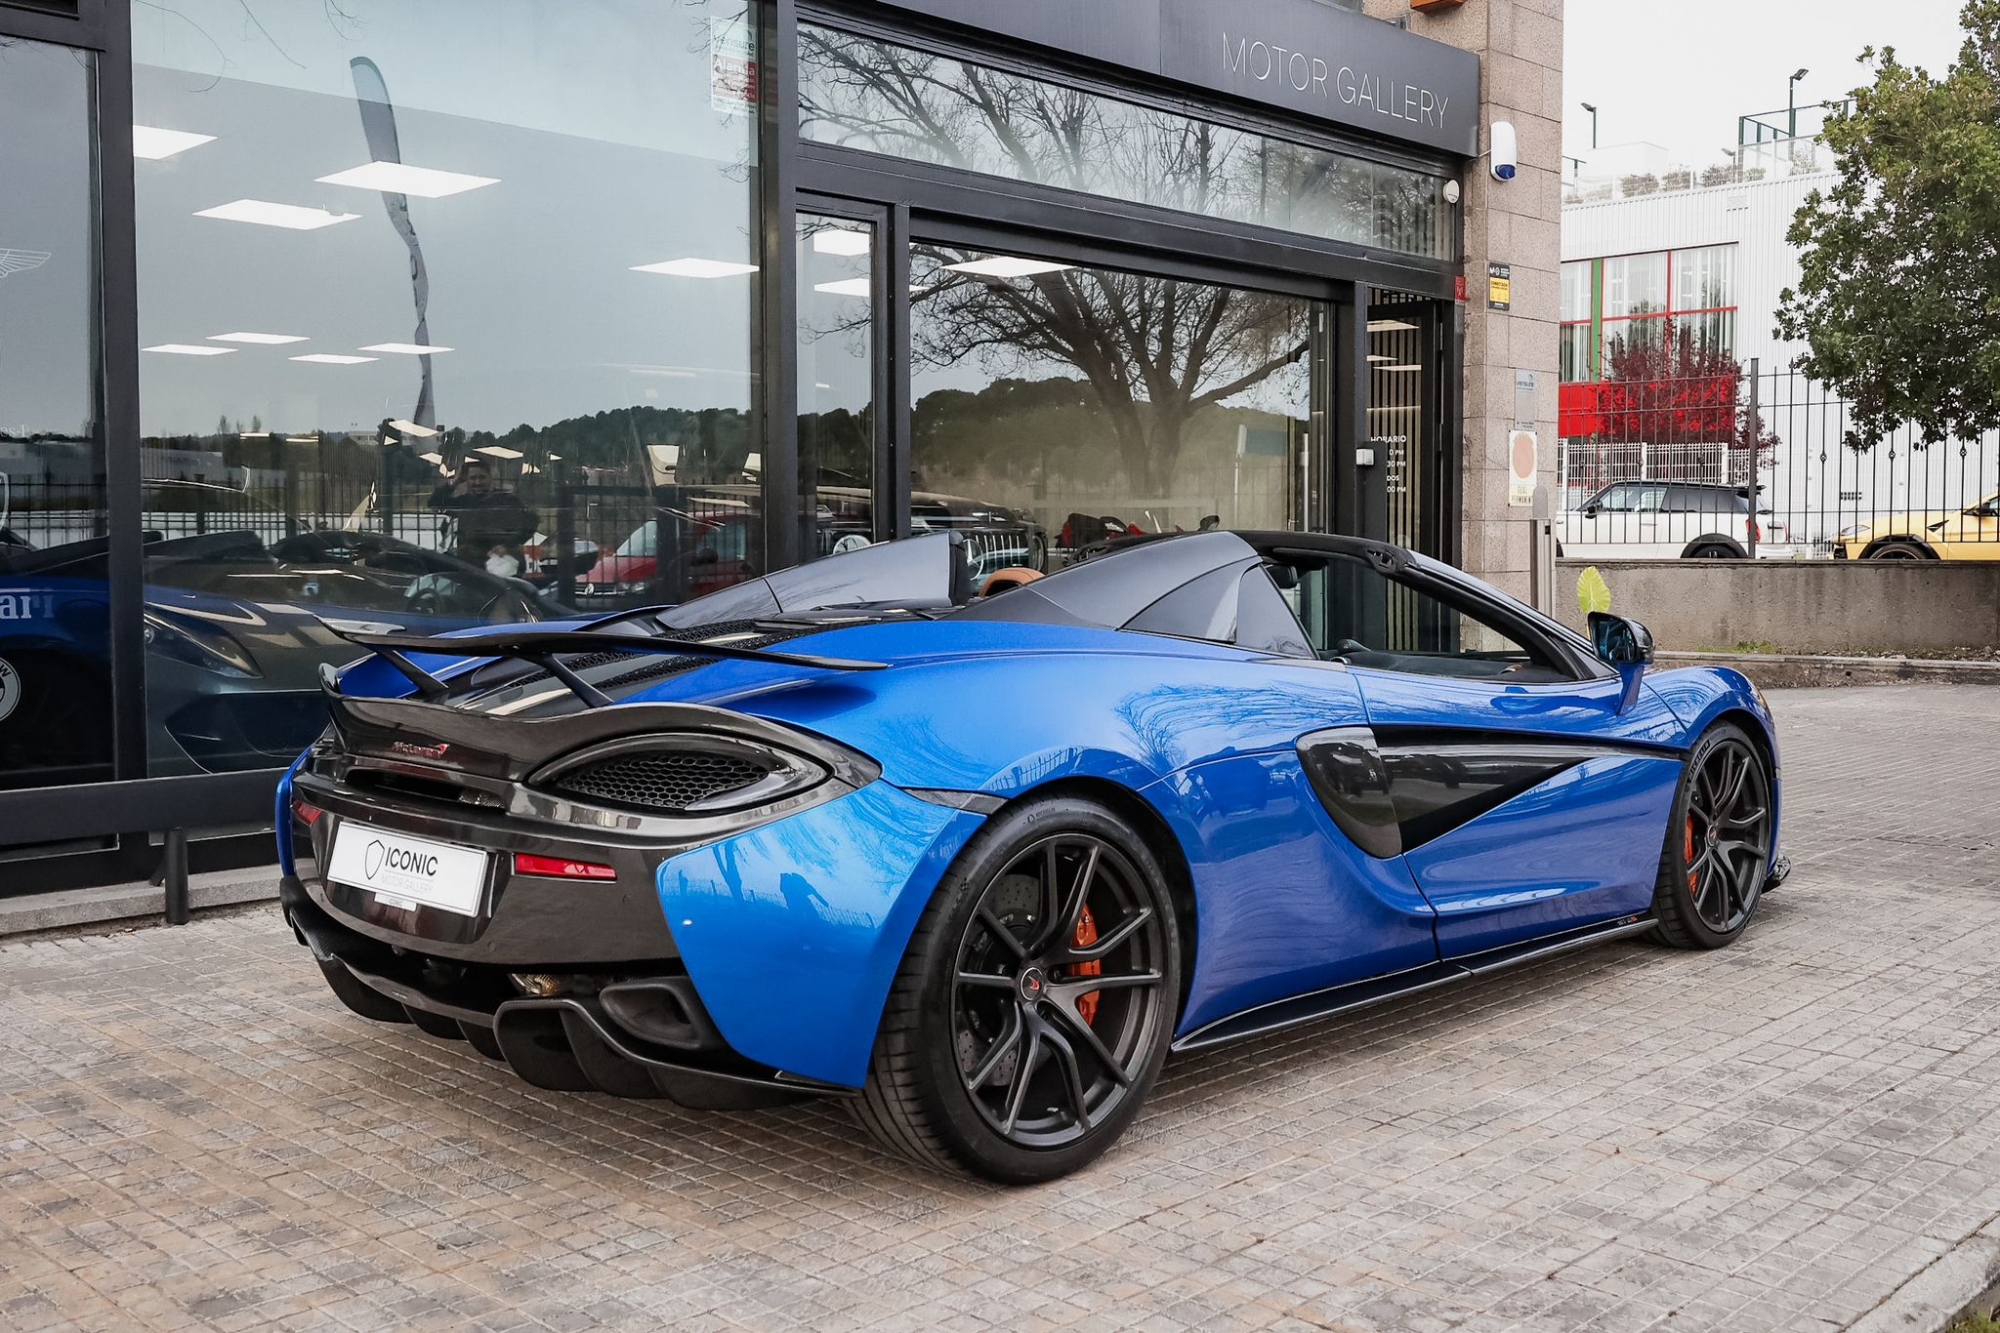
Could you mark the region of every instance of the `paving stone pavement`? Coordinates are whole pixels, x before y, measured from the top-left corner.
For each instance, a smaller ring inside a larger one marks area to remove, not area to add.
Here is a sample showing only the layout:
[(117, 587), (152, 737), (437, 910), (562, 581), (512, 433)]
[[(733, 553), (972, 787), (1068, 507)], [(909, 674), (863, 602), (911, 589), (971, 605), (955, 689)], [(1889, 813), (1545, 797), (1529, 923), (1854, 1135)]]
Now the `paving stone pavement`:
[(0, 1327), (11, 1329), (1060, 1329), (1820, 1331), (1849, 1324), (2000, 1210), (2000, 689), (1895, 687), (1778, 694), (1794, 876), (1733, 949), (1700, 955), (1624, 943), (1170, 1066), (1161, 1089), (1124, 1144), (1078, 1178), (1015, 1192), (935, 1177), (876, 1155), (837, 1107), (718, 1115), (530, 1088), (466, 1048), (347, 1016), (270, 909), (139, 933), (0, 945)]

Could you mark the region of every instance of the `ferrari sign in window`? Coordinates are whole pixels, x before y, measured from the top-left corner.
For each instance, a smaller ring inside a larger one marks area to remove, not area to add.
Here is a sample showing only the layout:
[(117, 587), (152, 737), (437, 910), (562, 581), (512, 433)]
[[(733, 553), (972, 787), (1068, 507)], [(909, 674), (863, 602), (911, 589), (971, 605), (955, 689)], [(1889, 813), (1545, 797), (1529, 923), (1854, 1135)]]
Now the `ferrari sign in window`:
[(328, 867), (328, 880), (368, 891), (387, 905), (408, 909), (421, 904), (462, 915), (475, 915), (479, 908), (487, 871), (488, 853), (379, 829), (348, 821), (338, 829)]

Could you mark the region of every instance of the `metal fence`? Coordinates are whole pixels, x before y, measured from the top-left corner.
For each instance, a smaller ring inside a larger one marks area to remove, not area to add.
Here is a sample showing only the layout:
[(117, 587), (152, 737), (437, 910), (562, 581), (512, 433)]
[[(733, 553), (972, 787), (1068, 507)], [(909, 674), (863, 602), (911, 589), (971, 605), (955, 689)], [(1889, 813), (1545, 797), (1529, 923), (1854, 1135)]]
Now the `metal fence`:
[(1847, 403), (1794, 369), (1763, 370), (1754, 363), (1746, 371), (1682, 378), (1564, 385), (1557, 459), (1557, 530), (1565, 555), (1575, 558), (1672, 558), (1697, 555), (1772, 558), (2000, 558), (2000, 434), (1925, 445), (1913, 428), (1902, 428), (1879, 440), (1851, 440)]

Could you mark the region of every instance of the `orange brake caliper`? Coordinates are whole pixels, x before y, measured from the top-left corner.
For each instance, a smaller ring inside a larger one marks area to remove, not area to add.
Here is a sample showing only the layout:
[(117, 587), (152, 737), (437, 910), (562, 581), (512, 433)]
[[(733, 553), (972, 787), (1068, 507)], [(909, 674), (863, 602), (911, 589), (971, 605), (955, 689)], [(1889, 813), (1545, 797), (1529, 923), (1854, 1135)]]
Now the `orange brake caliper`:
[[(1095, 943), (1100, 937), (1092, 914), (1086, 905), (1082, 912), (1074, 938), (1074, 947), (1085, 948)], [(1079, 1015), (1086, 1024), (1094, 1024), (1094, 1019), (1100, 1000), (1101, 992), (1093, 991), (1078, 998), (1077, 1007)], [(1071, 975), (1081, 977), (1102, 975), (1103, 967), (1102, 960), (1072, 965), (1069, 970)]]
[[(1690, 815), (1686, 822), (1685, 849), (1685, 859), (1684, 863), (1692, 867), (1696, 857), (1696, 840), (1694, 819)], [(1699, 897), (1698, 872), (1690, 868), (1688, 875), (1688, 883), (1691, 894)]]

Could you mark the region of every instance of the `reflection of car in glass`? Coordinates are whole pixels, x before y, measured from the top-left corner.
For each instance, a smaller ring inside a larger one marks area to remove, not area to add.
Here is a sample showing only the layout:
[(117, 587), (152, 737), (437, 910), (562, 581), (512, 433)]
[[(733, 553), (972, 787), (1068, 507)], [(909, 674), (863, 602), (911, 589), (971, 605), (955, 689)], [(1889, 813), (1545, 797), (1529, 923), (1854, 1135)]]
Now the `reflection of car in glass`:
[[(687, 598), (698, 597), (756, 576), (753, 556), (759, 519), (755, 488), (737, 488), (726, 494), (697, 492), (688, 500), (695, 512), (673, 511), (687, 550)], [(946, 531), (962, 532), (977, 573), (989, 573), (1006, 567), (1046, 568), (1048, 556), (1047, 534), (1027, 513), (953, 496), (919, 491), (912, 496), (912, 534)], [(577, 584), (578, 599), (673, 600), (673, 589), (660, 587), (659, 519), (649, 519), (604, 556)], [(866, 538), (873, 532), (873, 495), (866, 487), (820, 486), (816, 521), (818, 556), (851, 547), (853, 538)]]
[[(152, 771), (160, 774), (281, 766), (326, 725), (317, 669), (353, 659), (353, 648), (327, 626), (425, 632), (550, 618), (552, 612), (527, 589), (445, 556), (373, 533), (307, 532), (268, 546), (253, 532), (236, 531), (145, 542), (145, 646)], [(0, 546), (0, 658), (20, 695), (0, 725), (0, 786), (110, 778), (108, 538), (96, 538), (39, 550), (17, 545)]]
[(1834, 558), (1880, 560), (2000, 560), (2000, 494), (1994, 494), (1959, 512), (1903, 512), (1841, 530), (1833, 550)]
[(1575, 559), (1746, 558), (1754, 542), (1759, 557), (1787, 558), (1793, 554), (1787, 530), (1767, 505), (1752, 510), (1751, 487), (1689, 482), (1627, 481), (1605, 486), (1580, 507), (1564, 515), (1559, 540), (1562, 554)]
[[(689, 596), (699, 596), (753, 576), (749, 556), (751, 520), (746, 507), (744, 511), (674, 516), (684, 539), (687, 552)], [(609, 553), (602, 555), (576, 584), (578, 600), (618, 597), (643, 599), (655, 595), (659, 572), (659, 519), (648, 519)]]
[(924, 1162), (1011, 1181), (1047, 1179), (1089, 1162), (1129, 1124), (1168, 1054), (1268, 1032), (1585, 944), (1648, 932), (1683, 948), (1730, 944), (1782, 873), (1773, 723), (1754, 686), (1730, 669), (1649, 672), (1651, 640), (1634, 622), (1601, 616), (1589, 641), (1452, 569), (1381, 544), (1321, 536), (1216, 532), (1131, 540), (1062, 571), (976, 597), (960, 533), (916, 537), (810, 563), (669, 610), (643, 609), (556, 631), (479, 631), (448, 639), (353, 635), (376, 653), (327, 685), (335, 722), (280, 788), (283, 907), (339, 998), (362, 1015), (469, 1042), (540, 1086), (728, 1107), (815, 1093), (843, 1098), (884, 1144)]

